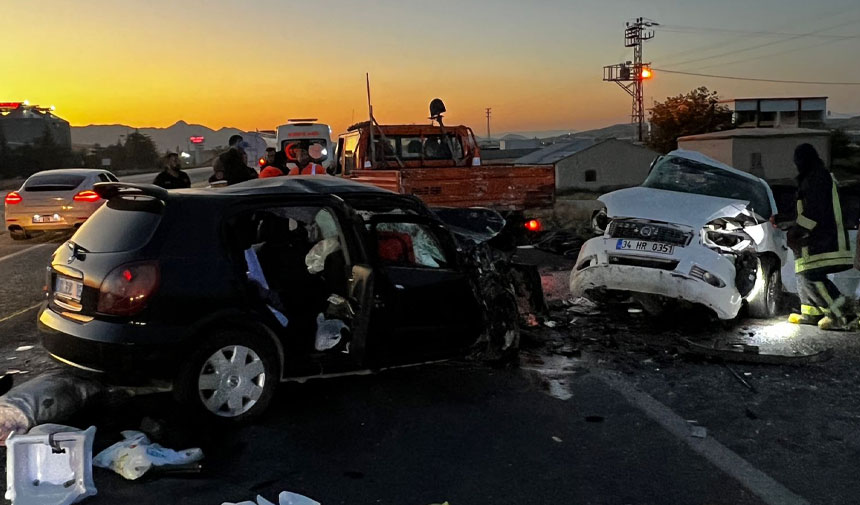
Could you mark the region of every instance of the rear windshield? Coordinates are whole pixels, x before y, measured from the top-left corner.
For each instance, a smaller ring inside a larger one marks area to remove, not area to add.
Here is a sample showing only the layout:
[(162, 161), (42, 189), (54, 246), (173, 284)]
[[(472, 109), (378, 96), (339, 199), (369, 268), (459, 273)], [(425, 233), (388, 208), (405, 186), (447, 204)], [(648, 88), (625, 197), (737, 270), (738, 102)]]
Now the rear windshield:
[(97, 210), (79, 229), (72, 238), (73, 242), (88, 252), (115, 252), (135, 250), (147, 244), (161, 221), (165, 206), (160, 200), (148, 197), (114, 197)]
[(23, 190), (32, 192), (41, 191), (57, 191), (72, 190), (78, 187), (87, 177), (79, 175), (55, 174), (46, 174), (44, 175), (37, 175), (29, 178), (25, 184)]

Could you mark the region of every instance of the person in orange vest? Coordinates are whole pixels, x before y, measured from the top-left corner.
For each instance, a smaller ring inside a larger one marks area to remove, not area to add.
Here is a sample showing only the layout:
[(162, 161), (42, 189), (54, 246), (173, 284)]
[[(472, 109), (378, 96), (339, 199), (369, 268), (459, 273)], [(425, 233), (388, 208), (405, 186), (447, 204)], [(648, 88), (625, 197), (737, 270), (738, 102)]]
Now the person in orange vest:
[(275, 165), (276, 156), (276, 152), (274, 148), (267, 148), (265, 164), (260, 171), (259, 178), (266, 178), (286, 175), (285, 171), (280, 167)]
[(324, 167), (311, 161), (307, 148), (303, 147), (297, 147), (295, 150), (296, 163), (290, 168), (289, 175), (326, 175), (326, 171)]

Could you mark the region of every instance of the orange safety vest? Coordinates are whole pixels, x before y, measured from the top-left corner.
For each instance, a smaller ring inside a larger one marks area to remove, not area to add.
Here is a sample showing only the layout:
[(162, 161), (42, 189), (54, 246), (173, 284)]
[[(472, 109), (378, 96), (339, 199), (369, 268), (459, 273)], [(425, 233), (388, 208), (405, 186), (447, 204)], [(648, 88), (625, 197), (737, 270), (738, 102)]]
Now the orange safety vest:
[(302, 169), (295, 165), (289, 169), (289, 175), (326, 175), (325, 169), (320, 165), (314, 163), (310, 163)]
[(261, 170), (259, 174), (259, 178), (265, 178), (281, 176), (285, 175), (283, 171), (279, 168), (271, 165), (267, 165)]

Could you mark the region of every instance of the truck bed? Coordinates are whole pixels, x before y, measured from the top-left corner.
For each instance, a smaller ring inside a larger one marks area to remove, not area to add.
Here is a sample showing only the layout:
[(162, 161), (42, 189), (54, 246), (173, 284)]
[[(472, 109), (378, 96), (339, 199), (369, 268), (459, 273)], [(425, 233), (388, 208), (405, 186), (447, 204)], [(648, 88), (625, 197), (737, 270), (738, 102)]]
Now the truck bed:
[(552, 207), (555, 186), (554, 167), (550, 165), (515, 166), (511, 165), (492, 165), (490, 166), (425, 168), (407, 168), (400, 170), (355, 170), (349, 177), (355, 180), (400, 193), (416, 195), (430, 206), (443, 207), (487, 207), (499, 210), (520, 210), (531, 208)]

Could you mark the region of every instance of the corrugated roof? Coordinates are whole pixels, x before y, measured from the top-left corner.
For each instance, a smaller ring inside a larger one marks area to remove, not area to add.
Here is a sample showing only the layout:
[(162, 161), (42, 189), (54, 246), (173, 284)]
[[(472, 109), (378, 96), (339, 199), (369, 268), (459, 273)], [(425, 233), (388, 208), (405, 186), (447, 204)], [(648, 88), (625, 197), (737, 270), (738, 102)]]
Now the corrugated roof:
[(522, 148), (520, 149), (508, 149), (504, 150), (496, 149), (485, 149), (481, 150), (481, 159), (484, 160), (511, 159), (517, 159), (521, 157), (538, 151), (541, 148)]
[(736, 129), (728, 130), (703, 134), (686, 136), (678, 138), (678, 141), (707, 140), (735, 138), (768, 138), (806, 135), (819, 136), (829, 135), (830, 131), (804, 128), (740, 128)]
[(594, 139), (578, 139), (568, 142), (563, 142), (552, 145), (516, 159), (514, 164), (553, 164), (557, 162), (592, 146), (599, 142)]

